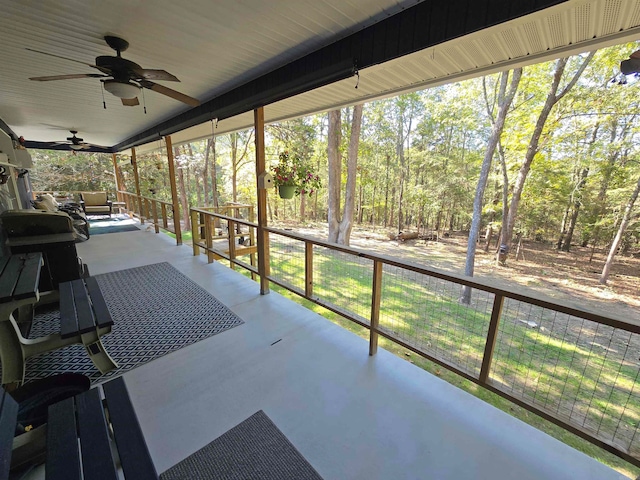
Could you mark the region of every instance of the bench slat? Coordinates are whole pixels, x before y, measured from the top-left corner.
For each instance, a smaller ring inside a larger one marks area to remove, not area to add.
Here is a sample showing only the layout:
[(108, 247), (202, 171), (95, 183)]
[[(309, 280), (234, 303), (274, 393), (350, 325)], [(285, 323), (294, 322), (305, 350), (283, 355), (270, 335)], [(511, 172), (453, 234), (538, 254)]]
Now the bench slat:
[(0, 277), (0, 303), (5, 303), (11, 301), (13, 297), (13, 293), (22, 267), (22, 261), (18, 255), (12, 255), (7, 264), (3, 270)]
[(18, 408), (18, 404), (3, 388), (1, 394), (0, 427), (0, 479), (4, 480), (8, 479), (11, 461), (12, 445), (17, 420)]
[(59, 284), (60, 306), (60, 318), (61, 328), (60, 333), (62, 338), (66, 338), (77, 335), (78, 330), (77, 317), (74, 302), (73, 291), (71, 282), (64, 282)]
[(48, 410), (47, 429), (46, 480), (81, 480), (80, 457), (77, 440), (77, 428), (75, 414), (74, 398), (68, 398), (50, 406)]
[(25, 255), (24, 264), (15, 288), (14, 291), (14, 299), (36, 298), (39, 284), (42, 261), (42, 255), (41, 253)]
[(98, 389), (94, 388), (76, 396), (76, 403), (79, 428), (78, 427), (82, 456), (82, 461), (85, 480), (118, 480), (114, 461), (111, 452), (109, 437), (103, 408)]
[(9, 261), (10, 257), (11, 256), (3, 256), (5, 257), (0, 257), (0, 272), (1, 274)]
[(123, 470), (127, 479), (146, 480), (157, 480), (158, 477), (138, 421), (132, 405), (122, 376), (103, 384), (108, 411), (113, 428)]
[(86, 333), (94, 330), (96, 326), (95, 323), (94, 316), (84, 284), (82, 279), (72, 280), (73, 295), (78, 319), (79, 333)]
[[(10, 256), (6, 256), (4, 257), (0, 257), (0, 277), (4, 272), (4, 271), (8, 264), (11, 257)], [(0, 303), (4, 302), (0, 298)], [(1, 298), (2, 294), (0, 291), (0, 296)], [(4, 300), (4, 301), (8, 301), (9, 300)]]
[(104, 327), (113, 325), (113, 321), (99, 286), (95, 277), (88, 277), (84, 279), (92, 302), (98, 327)]

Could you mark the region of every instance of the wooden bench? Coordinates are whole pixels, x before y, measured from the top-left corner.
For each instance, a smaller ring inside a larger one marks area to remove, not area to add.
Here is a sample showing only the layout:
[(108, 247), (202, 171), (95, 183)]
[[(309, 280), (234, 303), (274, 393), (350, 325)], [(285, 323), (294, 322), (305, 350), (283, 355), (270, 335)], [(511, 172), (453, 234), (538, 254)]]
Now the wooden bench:
[(95, 366), (103, 373), (116, 369), (117, 365), (104, 349), (100, 337), (110, 332), (113, 323), (97, 283), (94, 278), (81, 279), (60, 283), (61, 333), (33, 339), (24, 338), (13, 316), (14, 312), (20, 308), (36, 304), (40, 298), (38, 287), (42, 257), (41, 253), (14, 255), (0, 259), (0, 360), (2, 364), (2, 384), (18, 384), (24, 381), (26, 360), (32, 356), (51, 351), (73, 344), (83, 344)]
[[(50, 406), (48, 413), (46, 440), (46, 480), (118, 479), (118, 462), (126, 480), (157, 480), (158, 476), (151, 458), (122, 376), (104, 384)], [(18, 406), (11, 396), (2, 389), (2, 404), (0, 408), (0, 480), (8, 479), (13, 437), (17, 418)], [(117, 452), (117, 456), (113, 455), (112, 446)]]
[(100, 338), (104, 334), (110, 333), (113, 321), (99, 287), (98, 283), (94, 277), (87, 278), (61, 283), (59, 287), (60, 299), (60, 321), (61, 327), (60, 336), (62, 340), (74, 340), (74, 343), (82, 343), (93, 363), (103, 374), (115, 369), (117, 365), (106, 351)]

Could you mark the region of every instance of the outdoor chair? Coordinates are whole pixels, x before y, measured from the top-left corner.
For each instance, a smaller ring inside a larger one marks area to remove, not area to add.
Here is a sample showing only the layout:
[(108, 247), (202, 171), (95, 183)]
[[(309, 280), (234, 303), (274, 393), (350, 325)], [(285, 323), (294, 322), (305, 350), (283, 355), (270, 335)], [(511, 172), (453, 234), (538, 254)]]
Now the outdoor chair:
[(106, 215), (111, 216), (112, 212), (112, 203), (107, 196), (107, 192), (80, 192), (81, 204), (86, 215)]

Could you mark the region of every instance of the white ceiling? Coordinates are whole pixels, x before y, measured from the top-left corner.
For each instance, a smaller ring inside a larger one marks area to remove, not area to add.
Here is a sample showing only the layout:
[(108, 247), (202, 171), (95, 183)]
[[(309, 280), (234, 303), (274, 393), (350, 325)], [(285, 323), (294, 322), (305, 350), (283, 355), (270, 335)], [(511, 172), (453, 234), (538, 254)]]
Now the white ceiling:
[(80, 73), (100, 73), (91, 67), (25, 50), (31, 48), (93, 64), (95, 56), (116, 54), (103, 41), (104, 34), (114, 34), (127, 40), (131, 46), (122, 56), (147, 68), (163, 69), (177, 76), (182, 82), (158, 82), (204, 101), (224, 91), (265, 73), (416, 3), (412, 0), (192, 0), (184, 3), (173, 0), (20, 0), (0, 0), (0, 43), (0, 116), (15, 132), (29, 140), (46, 141), (65, 140), (66, 130), (77, 129), (86, 142), (111, 146), (190, 107), (151, 91), (145, 91), (147, 116), (141, 107), (124, 107), (117, 98), (105, 92), (107, 110), (103, 109), (100, 81), (94, 78), (41, 82), (29, 81), (28, 77)]
[[(32, 48), (90, 63), (99, 55), (112, 54), (102, 38), (107, 33), (120, 35), (132, 44), (122, 55), (146, 68), (162, 68), (182, 79), (181, 83), (163, 82), (167, 86), (204, 101), (418, 2), (382, 0), (224, 0), (220, 1), (192, 0), (187, 4), (170, 0), (114, 0), (20, 1), (1, 0), (0, 31), (12, 33), (3, 37), (0, 52), (0, 116), (16, 133), (30, 140), (49, 141), (65, 139), (65, 130), (77, 129), (86, 142), (111, 146), (191, 107), (150, 91), (145, 92), (147, 116), (141, 107), (123, 107), (118, 99), (105, 92), (107, 110), (103, 110), (99, 79), (30, 82), (27, 77), (96, 71), (79, 64), (30, 52), (25, 47)], [(511, 66), (529, 64), (640, 38), (640, 0), (571, 0), (563, 4), (360, 71), (360, 85), (352, 78), (266, 106), (265, 117), (268, 122), (312, 113), (503, 70)], [(217, 132), (222, 133), (252, 126), (253, 116), (251, 112), (219, 122)], [(174, 143), (211, 135), (212, 126), (210, 122), (172, 135)]]

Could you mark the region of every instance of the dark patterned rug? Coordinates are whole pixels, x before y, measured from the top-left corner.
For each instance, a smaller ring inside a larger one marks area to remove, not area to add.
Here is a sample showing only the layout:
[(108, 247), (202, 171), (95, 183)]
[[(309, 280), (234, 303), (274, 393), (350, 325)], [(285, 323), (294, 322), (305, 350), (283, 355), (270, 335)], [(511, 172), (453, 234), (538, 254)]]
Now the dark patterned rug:
[(90, 235), (95, 235), (111, 233), (116, 233), (134, 231), (141, 231), (137, 226), (132, 224), (118, 225), (95, 226), (91, 223), (90, 230)]
[(262, 410), (260, 410), (207, 445), (160, 475), (160, 480), (322, 480), (322, 478), (295, 447)]
[[(102, 337), (104, 347), (120, 367), (102, 376), (87, 355), (82, 345), (75, 345), (27, 359), (25, 382), (67, 372), (81, 373), (90, 377), (93, 383), (127, 371), (156, 358), (244, 323), (241, 319), (205, 290), (166, 262), (94, 276), (99, 284), (114, 322), (111, 333)], [(30, 335), (33, 338), (59, 332), (59, 311), (51, 310), (37, 312)]]

